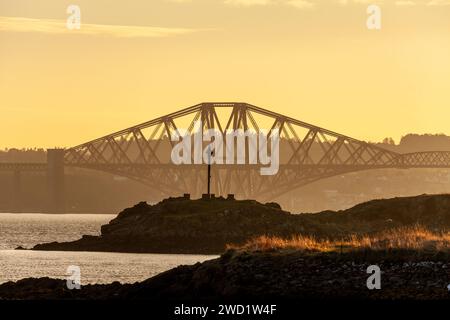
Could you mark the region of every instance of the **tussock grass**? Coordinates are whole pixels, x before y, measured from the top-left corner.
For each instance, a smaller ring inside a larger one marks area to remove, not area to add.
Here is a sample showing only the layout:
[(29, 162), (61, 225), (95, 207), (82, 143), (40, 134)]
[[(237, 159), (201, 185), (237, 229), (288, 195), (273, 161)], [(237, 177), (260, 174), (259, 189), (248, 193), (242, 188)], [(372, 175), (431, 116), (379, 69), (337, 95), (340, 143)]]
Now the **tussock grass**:
[(276, 237), (266, 236), (262, 236), (249, 240), (244, 244), (239, 246), (233, 245), (227, 245), (228, 249), (233, 249), (245, 251), (260, 251), (284, 249), (289, 249), (302, 251), (321, 252), (346, 252), (370, 250), (376, 251), (399, 250), (406, 250), (419, 252), (441, 252), (450, 253), (450, 232), (433, 232), (421, 226), (417, 225), (413, 227), (405, 227), (393, 229), (370, 235), (357, 236), (353, 235), (339, 240), (319, 239), (309, 236), (297, 235), (287, 239)]

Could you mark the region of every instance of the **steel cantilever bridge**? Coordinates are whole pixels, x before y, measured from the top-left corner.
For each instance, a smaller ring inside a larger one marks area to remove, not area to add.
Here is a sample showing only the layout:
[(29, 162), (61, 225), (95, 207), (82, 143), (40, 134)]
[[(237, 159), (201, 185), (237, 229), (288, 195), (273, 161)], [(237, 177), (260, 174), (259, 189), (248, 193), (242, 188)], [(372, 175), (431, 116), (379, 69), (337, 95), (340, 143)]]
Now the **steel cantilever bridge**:
[(186, 129), (190, 132), (194, 131), (195, 123), (200, 120), (204, 130), (217, 129), (223, 134), (229, 129), (255, 130), (266, 129), (269, 133), (278, 128), (280, 135), (280, 165), (278, 174), (271, 176), (261, 176), (260, 171), (261, 165), (234, 165), (218, 164), (212, 166), (212, 192), (219, 196), (233, 193), (240, 198), (250, 198), (262, 201), (269, 201), (290, 191), (318, 180), (346, 173), (371, 169), (394, 168), (450, 168), (450, 152), (443, 151), (402, 154), (291, 118), (287, 116), (246, 103), (202, 103), (115, 133), (99, 138), (64, 151), (64, 165), (108, 172), (112, 174), (127, 177), (145, 184), (161, 193), (161, 197), (186, 193), (199, 195), (206, 190), (206, 165), (173, 165), (170, 156), (173, 145), (178, 142), (170, 140), (176, 129)]

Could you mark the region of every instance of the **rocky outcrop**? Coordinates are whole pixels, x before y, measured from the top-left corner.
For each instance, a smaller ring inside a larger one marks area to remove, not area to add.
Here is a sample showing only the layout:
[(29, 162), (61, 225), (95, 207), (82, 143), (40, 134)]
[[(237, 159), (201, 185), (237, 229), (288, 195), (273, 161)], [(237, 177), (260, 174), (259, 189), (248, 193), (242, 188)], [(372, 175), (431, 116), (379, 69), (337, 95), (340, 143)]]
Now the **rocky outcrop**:
[(400, 197), (389, 199), (384, 199), (374, 200), (359, 204), (349, 209), (337, 212), (327, 211), (320, 213), (315, 216), (315, 221), (324, 223), (333, 224), (344, 228), (347, 232), (362, 233), (378, 232), (390, 227), (397, 227), (410, 226), (415, 224), (419, 224), (430, 230), (448, 230), (450, 227), (450, 195), (446, 194), (440, 195), (424, 195), (409, 197)]
[(109, 223), (101, 227), (101, 236), (85, 236), (77, 241), (65, 243), (51, 243), (34, 246), (33, 250), (63, 250), (141, 252), (168, 253), (222, 253), (227, 243), (240, 243), (250, 238), (263, 234), (270, 234), (282, 236), (288, 236), (302, 231), (302, 225), (297, 222), (296, 216), (284, 211), (280, 207), (273, 204), (265, 205), (251, 200), (241, 201), (219, 198), (208, 200), (191, 200), (183, 198), (171, 198), (154, 205), (141, 203), (131, 208), (126, 209)]
[(144, 202), (123, 211), (109, 223), (101, 227), (101, 236), (85, 236), (81, 239), (73, 242), (40, 244), (35, 246), (34, 250), (106, 251), (125, 252), (184, 253), (218, 254), (223, 252), (227, 244), (240, 244), (252, 238), (263, 235), (286, 237), (298, 234), (313, 235), (317, 237), (338, 238), (350, 235), (378, 232), (386, 229), (419, 224), (431, 230), (450, 228), (450, 195), (421, 195), (423, 196), (376, 200), (367, 202), (343, 211), (326, 211), (314, 214), (291, 214), (283, 210), (275, 203), (262, 204), (252, 200), (239, 201), (220, 198), (209, 200), (191, 200), (183, 198), (170, 198), (152, 206)]

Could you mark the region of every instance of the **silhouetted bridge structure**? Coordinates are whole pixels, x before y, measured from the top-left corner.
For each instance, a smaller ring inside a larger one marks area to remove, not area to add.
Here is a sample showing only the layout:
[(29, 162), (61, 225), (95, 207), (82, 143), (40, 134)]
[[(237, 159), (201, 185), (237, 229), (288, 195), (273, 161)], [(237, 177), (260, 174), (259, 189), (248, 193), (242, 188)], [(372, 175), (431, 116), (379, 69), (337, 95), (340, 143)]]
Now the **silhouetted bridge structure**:
[(280, 133), (280, 165), (278, 174), (271, 176), (261, 176), (260, 171), (261, 165), (241, 165), (213, 164), (212, 169), (212, 192), (219, 196), (233, 193), (240, 198), (251, 198), (263, 201), (269, 201), (297, 188), (321, 179), (352, 172), (374, 169), (397, 168), (401, 169), (416, 168), (450, 168), (450, 151), (423, 152), (400, 154), (367, 142), (359, 140), (271, 111), (246, 103), (202, 103), (105, 136), (65, 150), (51, 150), (48, 154), (48, 164), (0, 164), (0, 170), (10, 170), (17, 173), (30, 170), (47, 171), (53, 211), (64, 211), (64, 167), (76, 167), (106, 172), (138, 181), (160, 192), (161, 197), (186, 193), (200, 196), (206, 188), (206, 165), (173, 165), (170, 155), (172, 148), (177, 142), (171, 139), (176, 129), (187, 129), (190, 134), (194, 132), (196, 123), (201, 120), (203, 132), (209, 129), (217, 129), (223, 136), (228, 129), (259, 132), (266, 128), (268, 136), (277, 128)]

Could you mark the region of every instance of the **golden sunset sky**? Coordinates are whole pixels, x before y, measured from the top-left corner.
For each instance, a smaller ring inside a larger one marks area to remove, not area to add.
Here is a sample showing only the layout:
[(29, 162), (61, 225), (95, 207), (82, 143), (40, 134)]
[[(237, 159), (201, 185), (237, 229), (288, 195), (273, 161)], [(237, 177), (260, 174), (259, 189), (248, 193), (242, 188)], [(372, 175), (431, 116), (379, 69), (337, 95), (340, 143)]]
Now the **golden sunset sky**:
[[(402, 135), (409, 133), (450, 133), (450, 0), (373, 1), (353, 0), (135, 0), (128, 1), (108, 0), (1, 0), (0, 9), (0, 147), (69, 147), (203, 101), (239, 101), (248, 102), (359, 139), (377, 141), (388, 136), (398, 141)], [(378, 3), (382, 11), (382, 29), (378, 31), (366, 29), (368, 3)], [(72, 3), (81, 8), (81, 30), (66, 29), (67, 8)]]

